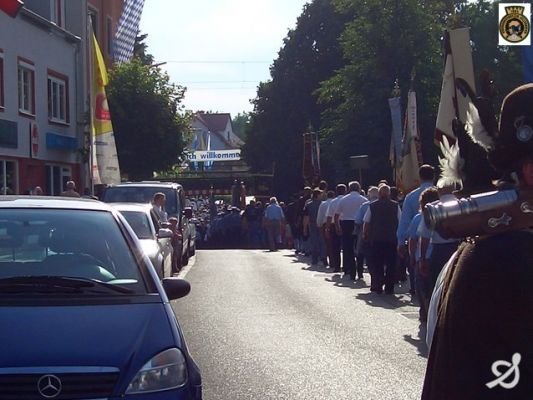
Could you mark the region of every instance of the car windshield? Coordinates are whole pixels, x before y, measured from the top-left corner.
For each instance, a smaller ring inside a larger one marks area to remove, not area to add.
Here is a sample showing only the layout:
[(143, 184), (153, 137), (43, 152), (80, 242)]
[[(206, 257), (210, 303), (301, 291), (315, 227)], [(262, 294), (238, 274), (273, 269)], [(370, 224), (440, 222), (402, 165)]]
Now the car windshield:
[[(115, 219), (111, 213), (103, 211), (95, 211), (55, 209), (1, 209), (0, 214), (0, 286), (9, 283), (19, 283), (22, 277), (26, 284), (33, 278), (42, 285), (43, 278), (68, 278), (109, 284), (108, 289), (113, 285), (126, 287), (136, 293), (146, 293), (138, 265)], [(57, 286), (58, 279), (54, 279), (53, 284)], [(120, 290), (113, 293), (120, 294)]]
[(121, 213), (125, 218), (139, 239), (154, 239), (154, 233), (152, 230), (148, 216), (145, 212), (140, 211), (122, 210), (121, 209)]
[(165, 209), (169, 216), (174, 216), (178, 214), (177, 205), (177, 194), (176, 190), (169, 188), (148, 186), (144, 187), (138, 186), (119, 186), (115, 187), (110, 187), (105, 190), (103, 197), (103, 201), (110, 203), (117, 202), (150, 203), (155, 193), (161, 192), (165, 194), (166, 198), (166, 202)]

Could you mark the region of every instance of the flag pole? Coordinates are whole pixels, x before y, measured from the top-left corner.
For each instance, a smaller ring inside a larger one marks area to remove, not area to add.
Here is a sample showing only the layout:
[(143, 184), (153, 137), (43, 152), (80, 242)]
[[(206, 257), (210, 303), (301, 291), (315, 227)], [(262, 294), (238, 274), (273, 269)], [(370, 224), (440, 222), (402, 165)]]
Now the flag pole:
[[(395, 137), (394, 126), (391, 131), (391, 143), (392, 151), (393, 171), (393, 175), (395, 186), (399, 186), (398, 185), (397, 173), (399, 160), (397, 154), (397, 144), (395, 141)], [(394, 82), (394, 86), (391, 95), (392, 99), (401, 97), (401, 90), (399, 84), (399, 80), (397, 77)], [(401, 109), (400, 111), (401, 114)], [(394, 125), (394, 120), (393, 123)], [(401, 104), (400, 107), (401, 108)]]
[(93, 32), (92, 21), (89, 15), (86, 30), (87, 28), (86, 37), (86, 44), (88, 51), (88, 61), (89, 93), (89, 155), (88, 159), (90, 191), (94, 197), (94, 163), (93, 159), (94, 155), (94, 123), (93, 119), (94, 113), (94, 72), (92, 36)]

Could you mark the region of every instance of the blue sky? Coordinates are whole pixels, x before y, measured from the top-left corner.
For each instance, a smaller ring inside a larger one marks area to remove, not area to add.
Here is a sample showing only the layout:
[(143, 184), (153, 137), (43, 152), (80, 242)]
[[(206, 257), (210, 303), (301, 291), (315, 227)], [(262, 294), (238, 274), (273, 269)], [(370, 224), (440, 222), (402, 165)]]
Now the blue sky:
[(289, 29), (295, 28), (297, 18), (302, 12), (306, 0), (146, 0), (140, 25), (141, 33), (147, 33), (148, 52), (154, 56), (156, 63), (168, 62), (160, 67), (169, 74), (172, 82), (188, 87), (184, 103), (187, 109), (208, 111), (229, 112), (234, 116), (239, 112), (253, 110), (249, 100), (255, 96), (258, 83), (269, 79), (269, 68), (281, 47)]

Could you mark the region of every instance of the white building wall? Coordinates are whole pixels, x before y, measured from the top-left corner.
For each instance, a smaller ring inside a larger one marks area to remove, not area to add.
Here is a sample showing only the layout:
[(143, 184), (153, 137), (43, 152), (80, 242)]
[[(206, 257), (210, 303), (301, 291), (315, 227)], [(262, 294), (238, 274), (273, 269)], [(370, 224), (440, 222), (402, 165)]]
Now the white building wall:
[[(78, 137), (77, 130), (76, 77), (76, 50), (78, 42), (42, 25), (38, 25), (20, 13), (16, 18), (12, 18), (0, 12), (0, 47), (3, 51), (4, 59), (4, 87), (5, 109), (0, 112), (0, 118), (18, 122), (18, 147), (14, 149), (0, 147), (0, 155), (6, 155), (18, 157), (30, 157), (30, 124), (35, 123), (39, 131), (38, 153), (32, 158), (44, 160), (73, 163), (78, 161), (77, 151), (67, 150), (48, 149), (46, 145), (46, 133), (53, 133), (74, 138)], [(55, 71), (68, 77), (69, 105), (69, 112), (70, 120), (68, 125), (51, 124), (48, 120), (48, 69)], [(35, 114), (34, 118), (19, 114), (18, 99), (18, 60), (19, 56), (34, 63), (35, 95)]]

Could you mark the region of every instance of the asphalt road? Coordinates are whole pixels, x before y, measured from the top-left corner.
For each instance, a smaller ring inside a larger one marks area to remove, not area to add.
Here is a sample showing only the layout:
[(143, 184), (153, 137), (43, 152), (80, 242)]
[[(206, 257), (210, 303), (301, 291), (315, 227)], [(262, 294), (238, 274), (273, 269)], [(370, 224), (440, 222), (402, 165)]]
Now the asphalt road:
[(321, 267), (310, 267), (306, 258), (297, 257), (289, 250), (271, 253), (260, 250), (198, 250), (193, 264), (186, 272), (186, 277), (193, 289), (187, 297), (174, 302), (174, 308), (185, 334), (190, 350), (202, 371), (205, 400), (267, 399), (368, 400), (419, 400), (426, 362), (426, 350), (416, 308), (407, 292), (408, 287), (398, 287), (396, 295), (373, 294), (369, 290), (369, 276), (365, 274), (365, 282), (351, 282)]

